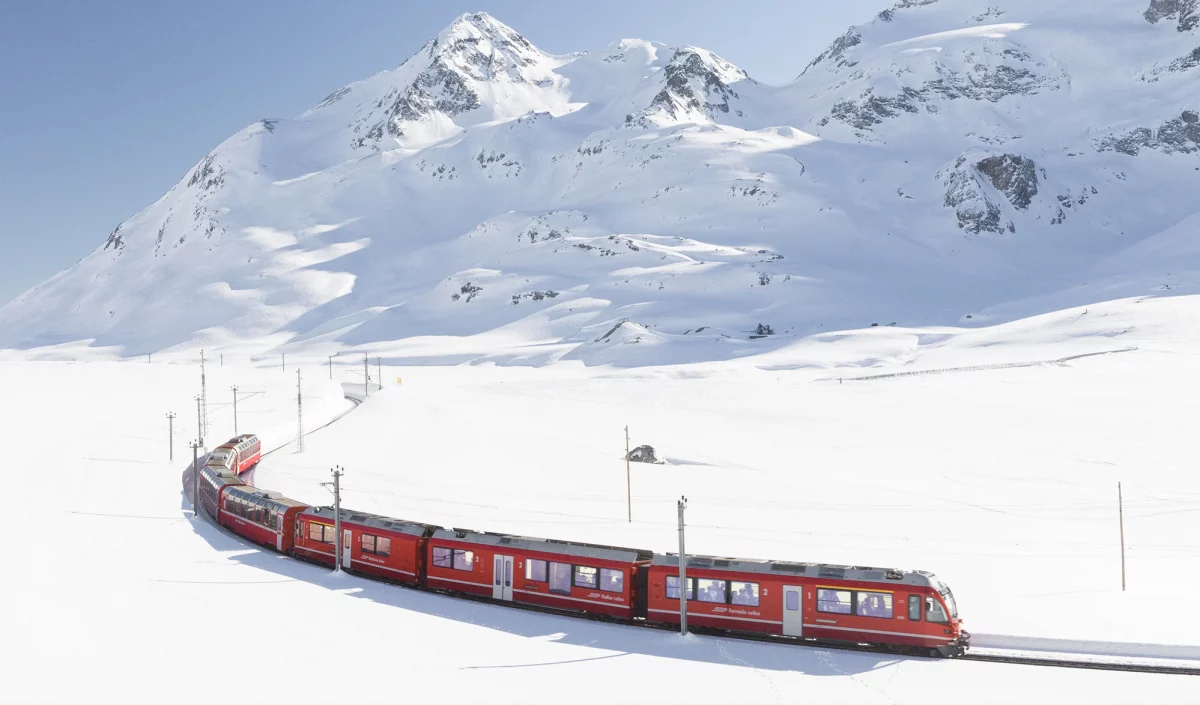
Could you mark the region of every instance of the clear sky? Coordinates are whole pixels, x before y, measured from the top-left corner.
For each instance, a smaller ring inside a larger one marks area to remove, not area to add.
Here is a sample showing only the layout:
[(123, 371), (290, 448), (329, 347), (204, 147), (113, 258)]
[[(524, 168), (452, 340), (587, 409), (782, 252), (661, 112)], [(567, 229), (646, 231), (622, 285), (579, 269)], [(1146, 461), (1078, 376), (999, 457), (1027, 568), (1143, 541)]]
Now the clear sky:
[(102, 243), (117, 224), (156, 200), (207, 152), (236, 131), (262, 117), (294, 117), (341, 86), (398, 65), (461, 13), (484, 10), (519, 31), (542, 50), (554, 53), (596, 49), (625, 37), (699, 46), (718, 53), (764, 83), (780, 84), (792, 80), (815, 55), (850, 25), (865, 22), (893, 0), (690, 0), (516, 1), (494, 0), (418, 2), (295, 0), (160, 2), (154, 0), (0, 0), (0, 305), (71, 264)]

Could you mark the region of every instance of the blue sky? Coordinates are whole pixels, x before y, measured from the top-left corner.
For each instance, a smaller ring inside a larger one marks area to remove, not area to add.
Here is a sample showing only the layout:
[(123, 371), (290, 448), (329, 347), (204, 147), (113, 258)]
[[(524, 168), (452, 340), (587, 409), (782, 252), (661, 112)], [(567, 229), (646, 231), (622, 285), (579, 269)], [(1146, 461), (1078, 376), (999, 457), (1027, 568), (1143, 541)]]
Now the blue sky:
[(542, 49), (554, 53), (596, 49), (626, 36), (714, 50), (762, 82), (779, 84), (792, 80), (815, 55), (850, 25), (865, 22), (892, 0), (666, 1), (545, 2), (538, 0), (417, 3), (307, 0), (160, 2), (149, 0), (27, 0), (0, 0), (0, 293), (0, 305), (76, 261), (101, 244), (116, 225), (158, 198), (215, 145), (258, 118), (295, 116), (340, 86), (396, 66), (462, 12), (484, 10), (516, 29)]

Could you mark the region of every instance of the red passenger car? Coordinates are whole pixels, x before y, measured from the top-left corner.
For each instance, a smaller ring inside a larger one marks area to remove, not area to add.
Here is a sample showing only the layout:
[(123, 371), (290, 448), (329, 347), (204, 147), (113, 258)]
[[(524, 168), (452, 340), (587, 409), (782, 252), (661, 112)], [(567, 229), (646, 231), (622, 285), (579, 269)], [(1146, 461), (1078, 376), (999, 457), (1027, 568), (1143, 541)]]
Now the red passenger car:
[(293, 544), (295, 516), (308, 506), (284, 497), (277, 493), (258, 489), (245, 485), (230, 485), (225, 487), (221, 497), (221, 510), (218, 516), (219, 523), (230, 528), (233, 532), (256, 543), (281, 552), (290, 552)]
[[(388, 580), (420, 585), (424, 556), (425, 540), (439, 527), (342, 509), (341, 514), (341, 527), (343, 535), (342, 567), (347, 570)], [(332, 508), (309, 507), (297, 515), (294, 554), (332, 567), (335, 560), (335, 522)]]
[(222, 490), (227, 486), (233, 485), (237, 486), (246, 484), (239, 478), (220, 465), (207, 464), (200, 469), (199, 486), (199, 505), (205, 509), (212, 518), (217, 518), (219, 501)]
[(427, 542), (426, 577), (428, 587), (483, 596), (502, 601), (523, 603), (625, 619), (636, 617), (635, 607), (645, 599), (636, 589), (638, 572), (647, 570), (652, 554), (642, 550), (471, 531), (437, 529)]
[(261, 440), (254, 434), (242, 434), (230, 440), (226, 445), (232, 446), (235, 453), (236, 463), (235, 473), (240, 474), (256, 466), (261, 459)]
[[(689, 556), (687, 566), (688, 624), (730, 631), (767, 633), (791, 637), (874, 644), (920, 653), (936, 652), (946, 657), (964, 653), (969, 635), (962, 631), (953, 594), (935, 575), (925, 572), (697, 556)], [(649, 571), (647, 619), (654, 622), (678, 624), (680, 620), (678, 555), (655, 555)]]

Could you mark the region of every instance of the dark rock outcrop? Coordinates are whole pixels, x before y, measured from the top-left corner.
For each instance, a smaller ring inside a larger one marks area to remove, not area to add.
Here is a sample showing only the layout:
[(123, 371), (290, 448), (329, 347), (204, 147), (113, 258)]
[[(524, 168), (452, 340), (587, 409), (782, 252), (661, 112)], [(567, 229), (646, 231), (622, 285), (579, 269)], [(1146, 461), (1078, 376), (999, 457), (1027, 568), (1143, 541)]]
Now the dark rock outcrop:
[(661, 464), (665, 463), (665, 460), (660, 459), (656, 456), (655, 449), (649, 445), (641, 445), (629, 451), (627, 460), (634, 462)]
[(1149, 6), (1143, 15), (1146, 20), (1153, 24), (1163, 20), (1177, 20), (1177, 32), (1188, 32), (1200, 25), (1200, 0), (1151, 0)]
[(1035, 162), (1031, 159), (1016, 155), (1004, 154), (983, 159), (976, 164), (976, 169), (988, 179), (995, 189), (1003, 193), (1016, 209), (1026, 210), (1038, 192), (1038, 182)]
[(1179, 117), (1167, 121), (1156, 129), (1139, 127), (1122, 134), (1112, 136), (1096, 141), (1097, 152), (1114, 151), (1135, 157), (1142, 149), (1150, 149), (1160, 151), (1166, 154), (1181, 153), (1185, 154), (1200, 151), (1200, 113), (1194, 110), (1184, 110)]

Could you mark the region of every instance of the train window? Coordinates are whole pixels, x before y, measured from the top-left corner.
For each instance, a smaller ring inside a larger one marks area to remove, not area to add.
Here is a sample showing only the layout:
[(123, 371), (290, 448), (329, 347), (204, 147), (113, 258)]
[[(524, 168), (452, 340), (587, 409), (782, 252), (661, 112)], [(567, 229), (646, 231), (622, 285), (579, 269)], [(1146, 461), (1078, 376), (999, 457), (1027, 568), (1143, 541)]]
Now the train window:
[(753, 606), (759, 606), (759, 585), (756, 583), (737, 581), (730, 581), (731, 603), (736, 605)]
[(817, 611), (821, 612), (843, 614), (851, 614), (851, 591), (847, 590), (842, 590), (818, 588), (817, 593)]
[(390, 556), (390, 538), (382, 537), (378, 537), (376, 540), (376, 555), (386, 557)]
[(799, 592), (794, 590), (790, 591), (786, 591), (785, 602), (786, 609), (790, 611), (797, 611), (799, 608)]
[(448, 548), (433, 547), (433, 566), (443, 568), (453, 568), (453, 550)]
[(453, 566), (454, 570), (469, 571), (473, 570), (474, 564), (474, 555), (473, 551), (455, 549), (453, 557)]
[[(666, 576), (666, 598), (679, 599), (680, 595), (679, 580), (679, 576)], [(689, 579), (687, 589), (687, 600), (694, 600), (694, 589), (695, 579)]]
[(940, 603), (932, 597), (925, 597), (926, 607), (926, 621), (938, 623), (949, 623), (946, 614)]
[(618, 593), (623, 593), (624, 574), (623, 571), (610, 569), (600, 569), (600, 587), (603, 591)]
[(597, 578), (598, 569), (586, 566), (575, 566), (574, 583), (577, 586), (587, 588), (596, 588), (598, 583)]
[(726, 603), (726, 582), (722, 580), (701, 578), (696, 580), (697, 588), (698, 600), (702, 602), (719, 603)]
[(540, 582), (547, 582), (547, 561), (536, 559), (526, 559), (525, 572), (525, 579)]
[(375, 550), (375, 536), (363, 534), (360, 538), (361, 546), (362, 552), (374, 554)]
[(309, 539), (315, 541), (319, 542), (323, 540), (323, 533), (321, 524), (314, 522), (309, 522)]
[(857, 615), (862, 616), (893, 619), (893, 597), (890, 593), (858, 591), (857, 596)]
[(570, 594), (571, 565), (562, 563), (552, 562), (549, 567), (549, 592), (568, 595)]
[(917, 595), (909, 595), (907, 599), (908, 605), (908, 619), (911, 621), (920, 621), (921, 617), (921, 598)]

